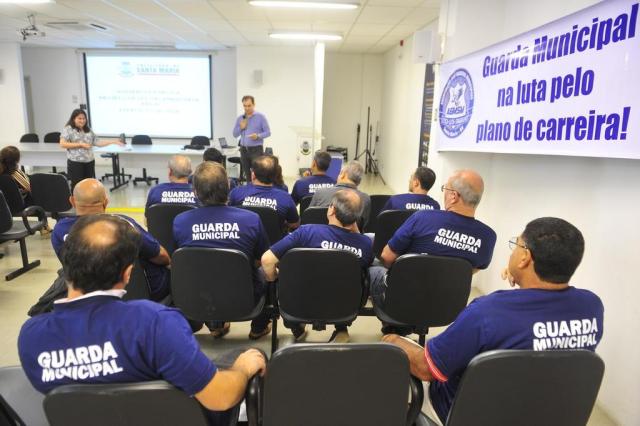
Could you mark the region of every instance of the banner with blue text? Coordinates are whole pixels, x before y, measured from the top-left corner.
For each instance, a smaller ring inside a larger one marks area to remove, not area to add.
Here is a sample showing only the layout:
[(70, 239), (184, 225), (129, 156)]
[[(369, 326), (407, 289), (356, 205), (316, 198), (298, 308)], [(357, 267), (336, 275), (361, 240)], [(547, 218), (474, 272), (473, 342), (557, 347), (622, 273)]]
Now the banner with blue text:
[(638, 32), (639, 2), (627, 0), (609, 0), (485, 49), (441, 65), (439, 75), (442, 92), (438, 100), (437, 147), (438, 151), (462, 151), (603, 157), (640, 159), (640, 36)]

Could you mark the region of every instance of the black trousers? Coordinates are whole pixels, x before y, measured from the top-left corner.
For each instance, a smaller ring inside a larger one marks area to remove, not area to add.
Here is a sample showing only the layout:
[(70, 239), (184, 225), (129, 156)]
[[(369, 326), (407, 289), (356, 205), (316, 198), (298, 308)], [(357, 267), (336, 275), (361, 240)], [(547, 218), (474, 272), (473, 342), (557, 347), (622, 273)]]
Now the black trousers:
[(241, 163), (246, 182), (249, 183), (251, 182), (251, 171), (252, 161), (259, 156), (263, 155), (264, 151), (263, 144), (258, 146), (253, 146), (249, 147), (241, 146), (240, 149), (241, 159)]
[(77, 183), (84, 179), (89, 178), (95, 178), (95, 160), (87, 163), (83, 162), (79, 162), (68, 160), (67, 163), (67, 172), (69, 177), (71, 181), (71, 192), (73, 193), (74, 188)]

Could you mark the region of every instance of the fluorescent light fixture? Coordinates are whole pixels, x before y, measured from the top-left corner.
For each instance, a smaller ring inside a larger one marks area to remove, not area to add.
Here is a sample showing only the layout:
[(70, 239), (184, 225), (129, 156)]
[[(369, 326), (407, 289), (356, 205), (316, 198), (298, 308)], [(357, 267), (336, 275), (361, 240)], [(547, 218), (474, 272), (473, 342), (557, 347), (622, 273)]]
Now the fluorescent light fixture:
[(54, 0), (0, 0), (0, 4), (36, 4), (49, 3), (53, 3), (56, 1)]
[(330, 2), (316, 1), (299, 1), (283, 0), (279, 1), (271, 0), (249, 0), (249, 4), (253, 6), (280, 8), (294, 8), (317, 9), (331, 9), (350, 10), (359, 8), (359, 3)]
[(324, 41), (338, 41), (342, 40), (343, 36), (339, 34), (321, 33), (299, 32), (273, 32), (269, 34), (270, 37), (275, 39), (294, 40)]

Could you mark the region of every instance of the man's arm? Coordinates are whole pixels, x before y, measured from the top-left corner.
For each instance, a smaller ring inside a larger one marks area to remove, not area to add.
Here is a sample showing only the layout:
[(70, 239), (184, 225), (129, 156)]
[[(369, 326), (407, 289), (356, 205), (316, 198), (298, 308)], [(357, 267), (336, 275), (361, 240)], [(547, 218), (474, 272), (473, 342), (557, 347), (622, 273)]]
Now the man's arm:
[(160, 250), (158, 254), (154, 257), (149, 259), (149, 261), (157, 265), (163, 266), (170, 265), (171, 261), (171, 259), (167, 251), (164, 247), (160, 246)]
[(434, 378), (431, 373), (427, 364), (423, 347), (408, 339), (395, 334), (390, 334), (383, 336), (382, 341), (388, 343), (398, 346), (406, 353), (409, 359), (411, 374), (421, 380), (430, 382), (434, 380)]
[(239, 137), (241, 133), (240, 125), (241, 117), (238, 117), (234, 126), (233, 131), (232, 133), (235, 138)]
[(228, 410), (240, 402), (244, 396), (248, 381), (257, 373), (263, 375), (266, 368), (266, 362), (264, 357), (260, 352), (255, 349), (250, 349), (240, 355), (230, 369), (222, 371), (218, 371), (210, 382), (199, 392), (195, 394), (196, 399), (205, 407), (210, 410), (219, 411)]
[(271, 250), (267, 250), (263, 255), (261, 261), (262, 267), (265, 274), (266, 280), (269, 282), (274, 282), (277, 278), (277, 266), (280, 260), (276, 256)]
[(384, 247), (384, 248), (381, 254), (381, 259), (383, 263), (383, 264), (386, 268), (390, 268), (391, 266), (395, 261), (398, 257), (398, 255), (390, 248), (388, 244)]
[(266, 118), (263, 114), (262, 116), (263, 120), (262, 121), (262, 132), (258, 133), (258, 138), (263, 140), (271, 135), (270, 128)]

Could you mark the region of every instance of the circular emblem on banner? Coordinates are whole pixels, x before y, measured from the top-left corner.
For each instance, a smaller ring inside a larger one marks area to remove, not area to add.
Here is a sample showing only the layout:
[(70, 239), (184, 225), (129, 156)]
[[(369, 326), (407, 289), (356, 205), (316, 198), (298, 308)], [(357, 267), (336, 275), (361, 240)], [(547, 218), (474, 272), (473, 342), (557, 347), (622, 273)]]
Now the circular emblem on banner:
[(471, 77), (465, 69), (460, 68), (453, 72), (446, 84), (442, 93), (439, 105), (439, 119), (440, 125), (444, 133), (449, 137), (454, 138), (460, 135), (465, 129), (470, 121), (473, 110), (474, 98), (473, 86)]
[(300, 152), (304, 155), (309, 155), (311, 152), (311, 147), (309, 141), (303, 141), (301, 144), (300, 148)]

